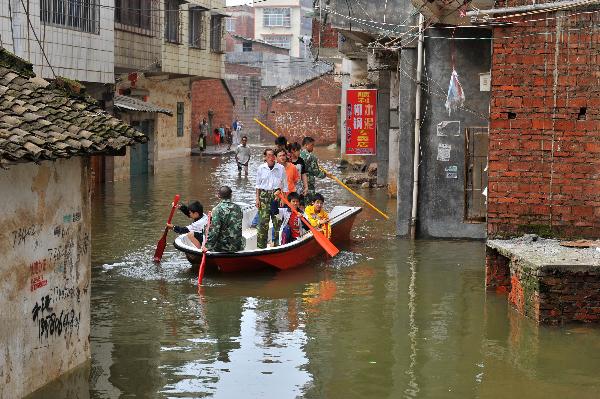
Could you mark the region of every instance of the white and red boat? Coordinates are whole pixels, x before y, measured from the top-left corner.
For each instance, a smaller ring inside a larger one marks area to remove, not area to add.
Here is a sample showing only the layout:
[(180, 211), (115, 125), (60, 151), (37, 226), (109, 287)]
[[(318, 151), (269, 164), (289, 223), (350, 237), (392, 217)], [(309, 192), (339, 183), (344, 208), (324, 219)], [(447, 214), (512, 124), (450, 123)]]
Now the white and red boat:
[[(284, 270), (294, 268), (301, 265), (310, 259), (326, 253), (310, 232), (306, 233), (299, 239), (284, 245), (262, 249), (256, 248), (256, 229), (251, 227), (251, 223), (258, 210), (255, 206), (244, 204), (239, 204), (242, 208), (244, 214), (242, 227), (245, 240), (245, 249), (234, 253), (214, 252), (208, 251), (206, 257), (206, 269), (223, 272), (243, 272), (269, 268)], [(331, 241), (336, 245), (340, 245), (349, 240), (352, 227), (356, 217), (361, 211), (361, 207), (336, 206), (329, 213), (331, 224)], [(185, 234), (177, 237), (174, 242), (175, 248), (185, 253), (193, 268), (198, 268), (203, 253), (190, 242)]]

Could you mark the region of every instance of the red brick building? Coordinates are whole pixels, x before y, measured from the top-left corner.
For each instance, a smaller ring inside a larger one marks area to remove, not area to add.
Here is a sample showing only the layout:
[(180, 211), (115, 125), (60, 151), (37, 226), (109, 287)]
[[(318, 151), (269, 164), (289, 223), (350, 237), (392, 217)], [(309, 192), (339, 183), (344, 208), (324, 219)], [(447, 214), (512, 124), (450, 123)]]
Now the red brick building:
[(208, 120), (210, 133), (207, 145), (214, 145), (212, 131), (221, 125), (230, 126), (233, 121), (233, 109), (235, 105), (235, 100), (225, 81), (220, 79), (207, 79), (193, 82), (191, 94), (192, 96), (192, 129), (191, 148), (196, 148), (199, 136), (199, 127), (204, 117)]
[(341, 85), (330, 75), (321, 75), (278, 91), (269, 98), (266, 103), (267, 115), (267, 124), (280, 134), (285, 136), (291, 142), (297, 141), (301, 142), (304, 136), (312, 136), (316, 141), (316, 145), (326, 145), (338, 142)]
[[(492, 91), (489, 146), (488, 233), (489, 238), (513, 236), (528, 232), (559, 237), (600, 238), (600, 68), (600, 16), (596, 13), (584, 13), (580, 8), (510, 19), (516, 24), (493, 28)], [(523, 5), (522, 2), (510, 2), (506, 6)]]
[(242, 122), (243, 128), (242, 133), (248, 135), (251, 143), (258, 141), (258, 126), (253, 119), (259, 116), (260, 111), (261, 75), (261, 68), (237, 64), (225, 63), (226, 78), (226, 82), (235, 100), (235, 104), (233, 110), (233, 118), (237, 117)]

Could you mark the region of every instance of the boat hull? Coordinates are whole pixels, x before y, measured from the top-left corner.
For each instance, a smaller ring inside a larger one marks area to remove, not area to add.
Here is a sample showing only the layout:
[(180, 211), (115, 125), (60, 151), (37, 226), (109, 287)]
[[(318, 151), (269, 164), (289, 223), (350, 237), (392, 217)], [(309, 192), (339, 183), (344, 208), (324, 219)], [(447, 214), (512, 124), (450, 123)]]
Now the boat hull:
[[(255, 271), (267, 268), (273, 268), (279, 270), (285, 270), (295, 268), (305, 263), (309, 260), (327, 254), (311, 234), (309, 237), (281, 247), (270, 248), (263, 250), (244, 251), (235, 253), (207, 253), (206, 265), (207, 271), (217, 271), (227, 273), (235, 273)], [(332, 220), (332, 232), (331, 241), (338, 246), (349, 240), (353, 224), (361, 208), (356, 208), (349, 208), (337, 218)], [(185, 253), (193, 268), (197, 270), (201, 259), (201, 254), (197, 251), (190, 251), (180, 246), (176, 242), (175, 247)]]

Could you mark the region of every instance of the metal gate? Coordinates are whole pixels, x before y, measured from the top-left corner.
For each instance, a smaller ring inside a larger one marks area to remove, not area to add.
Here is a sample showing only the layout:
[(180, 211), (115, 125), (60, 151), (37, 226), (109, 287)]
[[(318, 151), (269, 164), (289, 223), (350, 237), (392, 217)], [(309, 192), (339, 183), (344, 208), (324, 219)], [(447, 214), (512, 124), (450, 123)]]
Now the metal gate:
[(487, 171), (488, 157), (489, 131), (489, 127), (466, 127), (465, 132), (465, 220), (472, 222), (485, 222), (487, 210), (487, 197), (484, 191), (488, 185), (488, 175)]

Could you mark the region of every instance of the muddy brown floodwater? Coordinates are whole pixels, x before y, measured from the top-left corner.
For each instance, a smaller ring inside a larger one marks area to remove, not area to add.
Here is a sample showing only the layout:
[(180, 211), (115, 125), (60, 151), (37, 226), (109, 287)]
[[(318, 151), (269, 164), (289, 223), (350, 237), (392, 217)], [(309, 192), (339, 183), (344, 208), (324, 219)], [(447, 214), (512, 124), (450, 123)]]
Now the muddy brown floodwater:
[[(91, 363), (48, 385), (32, 397), (41, 398), (319, 398), (586, 398), (600, 398), (600, 328), (580, 325), (552, 328), (539, 327), (508, 308), (506, 298), (484, 291), (484, 242), (432, 240), (411, 242), (394, 237), (394, 222), (386, 221), (366, 208), (356, 221), (352, 242), (334, 259), (319, 258), (300, 268), (286, 272), (245, 275), (206, 275), (202, 297), (198, 295), (195, 276), (190, 273), (184, 256), (172, 248), (172, 234), (161, 265), (152, 264), (152, 256), (175, 193), (211, 206), (217, 202), (215, 193), (219, 185), (228, 184), (234, 188), (235, 201), (253, 201), (253, 177), (239, 180), (233, 159), (195, 158), (162, 162), (158, 173), (104, 186), (94, 199), (93, 215)], [(317, 187), (327, 198), (326, 206), (356, 202), (351, 195), (326, 180)], [(359, 190), (363, 195), (393, 216), (395, 207), (383, 190)], [(255, 148), (251, 170), (257, 166), (260, 149)], [(331, 159), (335, 153), (320, 149), (320, 157)], [(178, 214), (175, 223), (185, 224), (185, 216)], [(333, 170), (334, 162), (324, 162)]]

